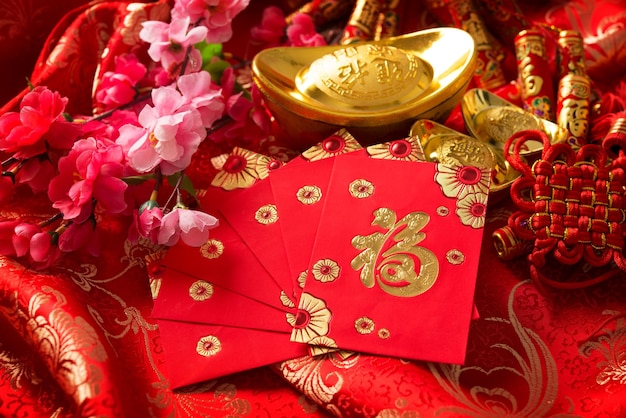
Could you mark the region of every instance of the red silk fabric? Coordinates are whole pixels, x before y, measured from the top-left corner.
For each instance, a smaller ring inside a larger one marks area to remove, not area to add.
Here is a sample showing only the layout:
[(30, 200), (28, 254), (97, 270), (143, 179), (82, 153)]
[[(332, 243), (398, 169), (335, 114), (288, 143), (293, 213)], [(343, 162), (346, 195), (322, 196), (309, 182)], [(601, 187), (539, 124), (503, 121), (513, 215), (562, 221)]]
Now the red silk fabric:
[[(111, 217), (102, 221), (105, 248), (99, 258), (76, 254), (45, 272), (35, 272), (7, 258), (0, 258), (0, 416), (366, 416), (370, 417), (451, 416), (541, 416), (565, 414), (580, 416), (619, 416), (626, 413), (626, 281), (621, 274), (594, 287), (543, 294), (532, 285), (526, 259), (500, 262), (491, 243), (491, 232), (504, 225), (515, 208), (507, 198), (490, 204), (479, 267), (475, 302), (481, 317), (470, 328), (467, 362), (464, 367), (367, 355), (304, 357), (214, 380), (173, 392), (162, 370), (165, 362), (155, 321), (150, 316), (152, 305), (150, 275), (159, 273), (148, 265), (155, 249), (146, 244), (130, 245), (125, 242), (129, 219)], [(142, 53), (136, 37), (141, 20), (167, 18), (165, 3), (89, 2), (11, 1), (0, 5), (0, 55), (4, 64), (0, 70), (2, 112), (16, 107), (27, 76), (34, 85), (45, 85), (70, 98), (68, 112), (90, 114), (93, 79), (110, 67), (112, 55), (131, 50)], [(600, 92), (615, 92), (626, 71), (626, 1), (581, 1), (525, 2), (518, 11), (525, 20), (580, 31), (586, 40), (588, 70)], [(506, 14), (510, 1), (477, 1), (485, 21), (507, 49), (512, 22), (520, 22)], [(50, 212), (43, 201), (22, 190), (11, 203), (0, 208), (0, 218), (44, 219)], [(256, 1), (234, 23), (236, 38), (225, 47), (246, 56), (248, 28), (258, 22), (264, 2)], [(208, 157), (224, 151), (207, 143), (201, 147), (188, 171), (200, 189), (214, 175)], [(404, 1), (405, 32), (436, 21), (426, 6)], [(510, 79), (515, 70), (502, 64)]]

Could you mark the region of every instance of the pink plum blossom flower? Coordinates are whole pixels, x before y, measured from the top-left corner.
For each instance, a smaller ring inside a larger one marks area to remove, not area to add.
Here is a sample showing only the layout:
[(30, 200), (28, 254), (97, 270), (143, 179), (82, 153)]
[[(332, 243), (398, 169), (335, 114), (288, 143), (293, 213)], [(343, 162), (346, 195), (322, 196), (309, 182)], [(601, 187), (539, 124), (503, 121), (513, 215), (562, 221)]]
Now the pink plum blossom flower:
[(152, 207), (148, 207), (134, 211), (133, 216), (133, 223), (129, 232), (129, 240), (135, 243), (140, 236), (149, 239), (154, 244), (158, 244), (158, 236), (162, 221), (163, 215), (162, 209), (157, 206)]
[(65, 219), (72, 220), (77, 223), (83, 222), (93, 213), (94, 199), (103, 210), (111, 215), (123, 212), (126, 208), (124, 195), (127, 185), (121, 178), (124, 173), (124, 154), (122, 148), (113, 142), (102, 138), (96, 141), (93, 137), (77, 141), (67, 156), (60, 159), (58, 164), (59, 174), (51, 180), (47, 195), (53, 203), (53, 207), (59, 209), (63, 214)]
[(221, 89), (212, 83), (211, 76), (206, 70), (182, 76), (177, 81), (178, 88), (185, 100), (185, 104), (190, 106), (198, 111), (202, 119), (202, 123), (205, 128), (210, 128), (216, 120), (220, 118), (223, 114), (225, 106), (223, 97), (221, 93)]
[(189, 52), (188, 63), (186, 71), (191, 72), (195, 72), (199, 70), (202, 64), (201, 53), (192, 46), (206, 38), (207, 28), (202, 26), (197, 26), (190, 29), (190, 17), (184, 17), (182, 18), (172, 18), (171, 24), (159, 21), (147, 21), (143, 23), (143, 27), (140, 33), (140, 38), (150, 44), (148, 51), (149, 56), (156, 62), (160, 62), (165, 70), (170, 74), (175, 74), (185, 60)]
[(22, 257), (30, 252), (30, 242), (32, 237), (36, 234), (42, 232), (42, 230), (39, 226), (25, 222), (15, 225), (12, 241), (15, 251), (17, 257)]
[(21, 102), (19, 112), (8, 112), (0, 117), (0, 151), (12, 153), (14, 158), (25, 159), (45, 153), (49, 148), (63, 150), (68, 150), (81, 132), (79, 125), (65, 121), (63, 115), (68, 99), (60, 96), (60, 94), (43, 87), (36, 87), (26, 94)]
[(199, 111), (188, 105), (188, 99), (171, 85), (152, 90), (152, 97), (154, 106), (146, 105), (139, 115), (138, 121), (141, 127), (126, 125), (120, 128), (120, 137), (116, 140), (126, 152), (130, 166), (141, 173), (149, 172), (159, 165), (164, 175), (170, 175), (187, 167), (202, 140), (206, 137), (206, 131), (202, 122), (202, 116)]
[(269, 6), (264, 9), (260, 25), (255, 26), (251, 28), (251, 38), (267, 47), (277, 46), (281, 45), (285, 34), (286, 23), (284, 14), (281, 8), (274, 6)]
[(322, 35), (316, 32), (314, 23), (312, 19), (308, 14), (302, 13), (296, 13), (293, 18), (291, 23), (287, 28), (286, 32), (291, 46), (320, 46), (327, 45)]
[(231, 22), (238, 14), (248, 6), (250, 0), (176, 0), (171, 14), (173, 19), (188, 18), (192, 21), (204, 26), (208, 29), (205, 39), (207, 43), (222, 43), (228, 41), (232, 36), (232, 29)]
[(95, 227), (95, 223), (88, 219), (84, 222), (78, 223), (74, 222), (70, 223), (64, 231), (59, 235), (58, 242), (59, 249), (64, 252), (71, 252), (82, 249), (87, 250), (92, 256), (99, 256), (100, 247), (99, 230)]
[(30, 241), (30, 256), (33, 261), (38, 264), (39, 269), (50, 265), (59, 258), (61, 253), (59, 248), (54, 241), (55, 241), (56, 233), (44, 232), (40, 232), (33, 235)]
[(15, 176), (17, 184), (28, 184), (31, 189), (35, 192), (39, 192), (46, 191), (49, 185), (50, 179), (56, 175), (56, 167), (47, 155), (40, 158), (32, 158), (25, 161)]
[(208, 239), (209, 234), (209, 230), (215, 228), (218, 224), (218, 219), (204, 212), (178, 207), (175, 208), (163, 216), (160, 230), (158, 236), (158, 243), (168, 246), (176, 244), (180, 239), (189, 246), (198, 247), (205, 243)]
[(147, 75), (147, 69), (138, 59), (136, 55), (129, 53), (115, 57), (115, 71), (108, 71), (104, 73), (102, 80), (95, 95), (95, 99), (100, 103), (105, 105), (105, 110), (111, 109), (124, 104), (130, 103), (137, 95), (139, 82)]

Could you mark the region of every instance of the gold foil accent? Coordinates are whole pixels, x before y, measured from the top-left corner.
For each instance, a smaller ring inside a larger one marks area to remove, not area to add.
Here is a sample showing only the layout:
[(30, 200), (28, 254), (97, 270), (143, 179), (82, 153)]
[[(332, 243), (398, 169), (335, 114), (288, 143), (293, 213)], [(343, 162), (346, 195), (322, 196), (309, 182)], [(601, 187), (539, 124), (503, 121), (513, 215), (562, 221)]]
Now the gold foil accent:
[(462, 264), (465, 260), (465, 255), (460, 251), (456, 249), (452, 249), (446, 253), (446, 259), (450, 264), (454, 265), (458, 265)]
[(310, 342), (308, 343), (312, 345), (309, 348), (309, 354), (312, 356), (319, 356), (319, 355), (332, 353), (337, 351), (338, 349), (336, 342), (333, 339), (326, 336), (321, 336), (313, 338)]
[(326, 335), (329, 330), (329, 324), (332, 316), (324, 301), (308, 293), (304, 292), (301, 296), (297, 313), (287, 313), (286, 316), (287, 321), (293, 328), (291, 336), (291, 341), (306, 343), (310, 342), (313, 338)]
[(457, 203), (457, 207), (456, 212), (462, 224), (478, 229), (483, 228), (485, 223), (487, 208), (487, 195), (478, 193), (479, 194), (470, 194), (461, 199)]
[(277, 169), (283, 166), (284, 164), (283, 162), (275, 158), (270, 157), (265, 155), (259, 155), (257, 159), (256, 168), (258, 174), (260, 179), (264, 179), (269, 176), (269, 172)]
[(377, 334), (379, 338), (383, 339), (387, 339), (389, 338), (391, 333), (390, 332), (387, 328), (380, 328)]
[(489, 172), (474, 166), (449, 166), (437, 163), (436, 167), (435, 182), (440, 185), (444, 195), (448, 197), (454, 197), (461, 199), (470, 194), (489, 194)]
[(247, 188), (253, 185), (257, 179), (262, 178), (258, 171), (258, 160), (259, 154), (237, 147), (235, 147), (230, 154), (213, 157), (211, 161), (215, 168), (220, 170), (212, 180), (211, 185), (216, 187), (220, 187), (226, 190), (231, 190), (239, 188)]
[(356, 140), (346, 129), (341, 129), (323, 140), (319, 143), (303, 152), (302, 157), (310, 161), (316, 161), (355, 151), (363, 148)]
[(198, 342), (196, 348), (196, 352), (200, 355), (206, 357), (211, 357), (217, 354), (221, 351), (222, 347), (220, 340), (216, 336), (210, 335), (201, 338)]
[(319, 202), (322, 196), (321, 190), (318, 186), (312, 185), (305, 185), (297, 191), (296, 196), (298, 200), (302, 203), (306, 205), (310, 205)]
[(358, 179), (351, 182), (349, 186), (349, 191), (351, 196), (355, 198), (361, 199), (370, 197), (374, 192), (374, 186), (370, 181), (363, 179)]
[(338, 264), (334, 261), (330, 259), (323, 259), (318, 261), (311, 267), (311, 272), (314, 278), (320, 282), (325, 283), (332, 282), (338, 278), (341, 270)]
[(202, 256), (208, 259), (214, 259), (219, 257), (223, 254), (224, 248), (224, 244), (220, 241), (216, 239), (210, 239), (200, 247), (200, 251)]
[(446, 206), (440, 206), (436, 209), (436, 213), (440, 216), (444, 217), (449, 215), (450, 211)]
[(358, 333), (365, 335), (370, 334), (374, 331), (375, 325), (374, 321), (368, 317), (364, 316), (359, 318), (355, 321), (355, 328)]
[(295, 304), (287, 295), (284, 291), (281, 291), (280, 298), (281, 303), (284, 307), (291, 308), (295, 308), (296, 305)]
[(193, 300), (198, 301), (204, 301), (210, 299), (213, 294), (214, 290), (212, 284), (206, 281), (202, 280), (197, 280), (190, 286), (189, 291), (189, 295)]
[(297, 280), (298, 286), (303, 289), (305, 285), (307, 276), (308, 276), (308, 270), (305, 270), (298, 275)]
[(413, 297), (423, 293), (430, 289), (438, 277), (439, 265), (436, 255), (432, 251), (416, 245), (425, 238), (425, 233), (420, 231), (430, 220), (429, 215), (423, 212), (411, 212), (396, 223), (396, 214), (393, 210), (386, 208), (381, 208), (374, 211), (374, 220), (371, 224), (386, 230), (383, 234), (378, 231), (366, 236), (357, 235), (352, 240), (353, 248), (363, 251), (351, 261), (351, 267), (355, 270), (361, 270), (360, 275), (361, 280), (365, 287), (372, 288), (377, 282), (381, 289), (391, 295), (401, 297)]
[(411, 137), (373, 145), (366, 147), (367, 152), (372, 158), (383, 159), (387, 159), (407, 161), (425, 161), (426, 159), (421, 145), (418, 138), (415, 136), (411, 136)]
[(255, 214), (255, 218), (258, 223), (265, 225), (272, 224), (278, 221), (279, 217), (278, 216), (278, 211), (276, 206), (272, 204), (268, 204), (263, 206), (257, 210)]

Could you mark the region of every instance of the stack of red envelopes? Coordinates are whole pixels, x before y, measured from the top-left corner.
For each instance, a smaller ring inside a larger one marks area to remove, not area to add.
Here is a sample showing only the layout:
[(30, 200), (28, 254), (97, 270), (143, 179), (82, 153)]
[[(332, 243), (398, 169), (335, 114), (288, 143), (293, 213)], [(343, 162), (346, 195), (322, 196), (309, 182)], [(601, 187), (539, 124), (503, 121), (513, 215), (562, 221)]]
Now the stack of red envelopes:
[(490, 182), (490, 171), (470, 166), (449, 166), (425, 161), (417, 138), (408, 138), (362, 148), (347, 131), (341, 130), (286, 164), (240, 148), (211, 161), (221, 170), (200, 200), (203, 210), (219, 218), (220, 226), (211, 231), (211, 239), (199, 249), (180, 243), (170, 249), (164, 259), (165, 269), (152, 315), (158, 319), (172, 386), (176, 387), (305, 355), (316, 355), (339, 349), (413, 359), (460, 364), (464, 361), (470, 322), (474, 315), (473, 298)]

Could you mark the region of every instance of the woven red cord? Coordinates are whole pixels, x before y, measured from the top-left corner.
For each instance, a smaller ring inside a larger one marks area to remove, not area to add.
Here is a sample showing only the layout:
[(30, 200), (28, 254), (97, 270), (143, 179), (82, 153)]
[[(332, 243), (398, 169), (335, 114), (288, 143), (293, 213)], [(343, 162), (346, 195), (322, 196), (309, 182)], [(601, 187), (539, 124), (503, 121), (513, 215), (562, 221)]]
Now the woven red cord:
[[(624, 196), (626, 181), (626, 134), (621, 130), (615, 130), (602, 145), (585, 145), (576, 152), (567, 144), (551, 145), (548, 136), (540, 131), (521, 131), (512, 136), (505, 145), (504, 154), (511, 165), (523, 175), (511, 186), (511, 198), (520, 210), (509, 218), (509, 225), (521, 239), (534, 240), (534, 247), (528, 257), (532, 278), (541, 288), (545, 285), (562, 289), (573, 289), (589, 286), (608, 279), (621, 270), (626, 271), (626, 260), (623, 253), (626, 230), (623, 226), (625, 219), (626, 200)], [(570, 282), (548, 278), (544, 272), (547, 263), (555, 262), (565, 265), (575, 265), (583, 261), (592, 267), (605, 267), (614, 262), (618, 269), (600, 273), (591, 279), (580, 282)], [(523, 153), (528, 148), (525, 144), (529, 141), (542, 142), (544, 147), (541, 157), (529, 166)]]

